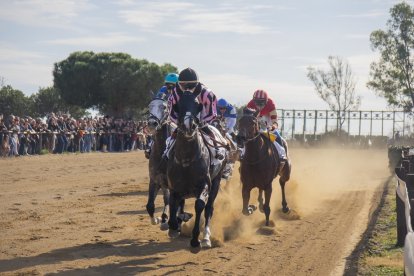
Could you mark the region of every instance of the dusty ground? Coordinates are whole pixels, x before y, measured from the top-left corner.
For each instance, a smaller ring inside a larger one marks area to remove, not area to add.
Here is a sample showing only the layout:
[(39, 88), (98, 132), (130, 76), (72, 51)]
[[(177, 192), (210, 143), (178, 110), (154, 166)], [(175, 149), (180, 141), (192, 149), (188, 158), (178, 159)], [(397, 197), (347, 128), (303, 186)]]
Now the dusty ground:
[[(294, 165), (292, 179), (287, 185), (288, 204), (302, 216), (298, 221), (280, 216), (280, 189), (277, 181), (274, 181), (272, 219), (276, 226), (272, 228), (261, 227), (265, 215), (258, 212), (249, 217), (241, 216), (241, 195), (238, 174), (219, 195), (213, 220), (213, 235), (217, 240), (213, 249), (192, 253), (189, 249), (189, 237), (182, 237), (172, 241), (156, 226), (150, 225), (145, 209), (148, 182), (147, 163), (142, 152), (111, 154), (96, 153), (77, 155), (52, 155), (0, 160), (0, 274), (13, 275), (59, 274), (64, 275), (133, 275), (137, 274), (160, 275), (178, 274), (189, 275), (217, 273), (227, 275), (339, 275), (343, 273), (345, 259), (352, 251), (366, 226), (372, 205), (379, 198), (379, 190), (388, 178), (386, 151), (319, 150), (291, 149), (291, 156)], [(187, 210), (193, 212), (193, 200), (188, 200)], [(161, 206), (161, 195), (157, 199), (157, 206)]]

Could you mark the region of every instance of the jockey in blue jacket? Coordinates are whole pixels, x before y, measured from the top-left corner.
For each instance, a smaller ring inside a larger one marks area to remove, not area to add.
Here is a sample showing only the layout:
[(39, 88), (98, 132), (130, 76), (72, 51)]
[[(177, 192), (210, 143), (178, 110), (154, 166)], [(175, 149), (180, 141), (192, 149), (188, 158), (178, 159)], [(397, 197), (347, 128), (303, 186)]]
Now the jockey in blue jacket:
[(226, 129), (227, 133), (233, 136), (234, 134), (234, 128), (236, 124), (237, 116), (237, 112), (235, 108), (223, 98), (222, 98), (218, 100), (217, 105), (217, 115), (223, 117), (226, 125)]
[(174, 73), (168, 73), (165, 78), (165, 82), (163, 86), (161, 87), (159, 91), (155, 97), (157, 98), (168, 99), (170, 95), (174, 92), (176, 84), (178, 81), (178, 74)]

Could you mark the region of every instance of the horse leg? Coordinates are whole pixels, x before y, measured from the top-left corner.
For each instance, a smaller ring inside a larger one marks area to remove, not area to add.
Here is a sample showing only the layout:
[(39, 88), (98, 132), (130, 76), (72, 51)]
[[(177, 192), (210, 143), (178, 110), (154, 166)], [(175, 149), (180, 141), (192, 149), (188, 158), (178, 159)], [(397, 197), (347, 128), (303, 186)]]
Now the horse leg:
[(259, 189), (258, 199), (259, 205), (259, 211), (262, 213), (264, 213), (263, 204), (264, 206), (263, 195), (263, 190), (261, 189)]
[(243, 204), (243, 208), (242, 213), (247, 216), (252, 214), (254, 210), (253, 206), (249, 206), (250, 194), (251, 189), (247, 187), (243, 184), (242, 192)]
[(280, 186), (281, 186), (282, 194), (282, 209), (283, 213), (288, 213), (290, 209), (289, 208), (287, 205), (285, 193), (285, 185), (286, 181), (285, 181), (282, 176), (279, 180)]
[(163, 193), (164, 207), (163, 212), (161, 216), (161, 221), (160, 230), (164, 231), (168, 230), (168, 225), (167, 220), (168, 222), (168, 217), (167, 212), (168, 214), (169, 199), (170, 195), (169, 190), (168, 188), (162, 187)]
[(178, 203), (179, 199), (175, 192), (171, 193), (170, 192), (169, 204), (170, 214), (168, 222), (169, 227), (169, 231), (168, 234), (171, 238), (175, 238), (179, 236), (180, 232), (179, 225), (177, 218), (177, 213)]
[(194, 247), (198, 247), (200, 246), (200, 242), (198, 239), (200, 232), (200, 222), (201, 214), (205, 207), (208, 199), (209, 194), (208, 193), (208, 185), (206, 184), (203, 190), (198, 198), (196, 199), (195, 204), (195, 210), (196, 214), (194, 227), (192, 233), (192, 238), (190, 242), (191, 246)]
[(146, 209), (151, 219), (151, 223), (154, 225), (158, 224), (159, 223), (158, 218), (154, 217), (155, 207), (155, 203), (154, 205), (155, 199), (159, 190), (159, 186), (155, 184), (155, 182), (151, 180), (150, 180), (148, 196), (148, 201), (146, 207)]
[(271, 182), (266, 189), (265, 192), (265, 203), (263, 207), (266, 219), (266, 226), (269, 226), (269, 222), (270, 210), (270, 202), (272, 191), (272, 187)]
[(205, 207), (205, 213), (204, 211), (205, 219), (205, 224), (204, 235), (203, 239), (201, 243), (202, 247), (212, 248), (210, 237), (211, 235), (210, 226), (210, 222), (213, 215), (214, 209), (214, 202), (219, 190), (220, 184), (220, 178), (216, 177), (217, 178), (213, 180), (212, 185), (207, 203)]

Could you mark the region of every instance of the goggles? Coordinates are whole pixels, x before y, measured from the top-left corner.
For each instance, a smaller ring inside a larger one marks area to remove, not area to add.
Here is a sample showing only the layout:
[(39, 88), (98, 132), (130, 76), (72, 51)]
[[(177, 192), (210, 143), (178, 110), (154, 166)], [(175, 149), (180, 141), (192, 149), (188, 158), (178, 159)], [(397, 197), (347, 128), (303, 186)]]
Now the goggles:
[(167, 88), (167, 90), (173, 90), (175, 88), (175, 84), (173, 83), (166, 83), (165, 85)]
[(257, 106), (264, 107), (266, 104), (266, 100), (264, 99), (255, 99), (254, 101), (256, 105)]
[(181, 82), (179, 81), (178, 83), (180, 88), (182, 89), (180, 90), (186, 91), (190, 90), (191, 91), (195, 89), (198, 83), (198, 81), (181, 81)]

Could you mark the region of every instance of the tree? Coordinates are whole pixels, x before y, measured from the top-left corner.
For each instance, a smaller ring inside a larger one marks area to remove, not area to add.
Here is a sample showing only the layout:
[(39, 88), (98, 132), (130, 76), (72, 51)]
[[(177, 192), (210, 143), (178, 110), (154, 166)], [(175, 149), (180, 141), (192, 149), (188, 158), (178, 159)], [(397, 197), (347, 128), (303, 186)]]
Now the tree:
[(78, 118), (84, 116), (86, 113), (85, 109), (78, 106), (68, 104), (60, 98), (60, 93), (53, 87), (47, 87), (45, 88), (40, 88), (38, 92), (30, 96), (30, 99), (32, 103), (32, 111), (35, 116), (41, 116), (41, 117), (45, 116), (49, 113), (52, 112), (56, 113), (60, 112), (67, 113), (71, 114), (73, 117)]
[(345, 120), (340, 114), (349, 110), (354, 110), (358, 108), (360, 104), (360, 97), (355, 94), (355, 87), (356, 83), (350, 66), (347, 61), (337, 56), (329, 56), (328, 59), (329, 69), (325, 71), (321, 69), (317, 69), (312, 67), (308, 67), (308, 72), (307, 77), (313, 82), (317, 94), (328, 104), (330, 109), (337, 112), (338, 116), (337, 125), (340, 131)]
[(133, 59), (130, 55), (123, 53), (108, 53), (76, 52), (71, 54), (68, 58), (56, 64), (53, 72), (54, 78), (54, 84), (65, 102), (72, 105), (76, 105), (86, 108), (94, 107), (98, 109), (103, 113), (119, 117), (134, 113), (137, 110), (144, 108), (147, 104), (151, 96), (150, 91), (158, 90), (163, 83), (164, 77), (167, 71), (178, 71), (175, 67), (170, 64), (166, 64), (159, 66), (146, 60)]
[(0, 111), (5, 117), (9, 115), (13, 115), (22, 116), (28, 115), (28, 110), (30, 110), (30, 100), (26, 97), (22, 91), (14, 89), (9, 84), (0, 88)]
[(372, 49), (380, 51), (380, 61), (371, 63), (370, 76), (370, 80), (366, 85), (372, 89), (379, 95), (385, 98), (390, 106), (400, 107), (407, 111), (412, 111), (414, 100), (413, 82), (414, 78), (412, 53), (414, 46), (414, 12), (411, 6), (405, 2), (401, 2), (390, 9), (391, 18), (387, 21), (387, 30), (376, 30), (371, 33), (370, 38)]

